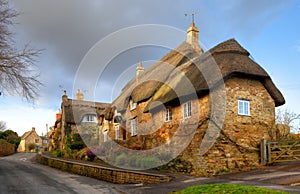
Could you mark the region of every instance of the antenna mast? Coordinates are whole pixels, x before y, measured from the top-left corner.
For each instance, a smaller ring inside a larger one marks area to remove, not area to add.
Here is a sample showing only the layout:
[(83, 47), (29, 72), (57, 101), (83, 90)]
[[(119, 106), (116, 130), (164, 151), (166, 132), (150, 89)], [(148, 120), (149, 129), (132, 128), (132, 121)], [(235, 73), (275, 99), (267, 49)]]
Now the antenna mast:
[(191, 16), (192, 20), (192, 23), (196, 22), (195, 21), (195, 15), (200, 13), (200, 11), (196, 12), (188, 13), (183, 14), (186, 16)]

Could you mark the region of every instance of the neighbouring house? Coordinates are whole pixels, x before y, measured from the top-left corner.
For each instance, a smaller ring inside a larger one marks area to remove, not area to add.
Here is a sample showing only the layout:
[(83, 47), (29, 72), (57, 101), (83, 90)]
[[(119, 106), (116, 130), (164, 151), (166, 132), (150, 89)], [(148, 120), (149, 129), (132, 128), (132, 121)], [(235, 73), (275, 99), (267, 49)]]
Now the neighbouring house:
[(55, 149), (65, 149), (66, 144), (71, 142), (66, 141), (71, 141), (76, 143), (77, 139), (83, 139), (84, 143), (90, 145), (99, 144), (100, 122), (103, 122), (103, 118), (102, 120), (99, 119), (104, 117), (105, 111), (111, 105), (107, 103), (92, 102), (84, 100), (84, 95), (78, 89), (76, 92), (76, 99), (69, 99), (65, 90), (62, 97), (61, 112), (57, 115), (55, 124), (54, 129), (49, 136), (51, 143), (50, 150)]
[[(176, 157), (185, 165), (189, 166), (189, 173), (201, 175), (215, 174), (226, 170), (247, 168), (259, 165), (259, 144), (263, 138), (268, 139), (276, 136), (275, 115), (275, 108), (285, 103), (284, 97), (277, 88), (268, 74), (234, 38), (221, 43), (211, 49), (204, 52), (199, 44), (197, 27), (192, 23), (187, 32), (187, 39), (176, 48), (168, 53), (156, 63), (146, 70), (139, 64), (136, 70), (136, 75), (123, 89), (119, 97), (112, 103), (107, 115), (102, 123), (101, 141), (105, 141), (109, 139), (118, 140), (119, 144), (128, 148), (140, 150), (155, 150), (158, 156), (170, 154), (170, 158)], [(70, 103), (66, 100), (63, 104), (65, 111)]]
[[(41, 147), (42, 149), (42, 139), (36, 132), (34, 127), (33, 126), (31, 131), (29, 131), (25, 132), (21, 137), (21, 140), (17, 150), (19, 152), (27, 152), (39, 150)], [(34, 145), (35, 147), (35, 148), (31, 150), (29, 149), (30, 145)]]

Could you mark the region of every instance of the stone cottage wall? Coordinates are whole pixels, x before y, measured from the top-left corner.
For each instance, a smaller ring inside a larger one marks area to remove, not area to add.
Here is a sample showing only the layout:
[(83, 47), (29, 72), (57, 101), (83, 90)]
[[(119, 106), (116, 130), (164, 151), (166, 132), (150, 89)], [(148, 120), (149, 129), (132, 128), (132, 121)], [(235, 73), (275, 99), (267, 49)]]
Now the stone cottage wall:
[[(231, 78), (225, 82), (226, 94), (226, 99), (225, 118), (223, 126), (215, 126), (211, 120), (210, 115), (211, 109), (210, 94), (198, 99), (192, 100), (192, 115), (198, 115), (184, 120), (182, 118), (182, 106), (178, 106), (172, 107), (172, 121), (168, 122), (164, 122), (164, 111), (162, 110), (153, 114), (145, 113), (141, 112), (148, 102), (139, 103), (136, 109), (131, 111), (126, 111), (126, 117), (130, 118), (137, 117), (137, 136), (132, 137), (130, 131), (130, 121), (127, 119), (127, 140), (119, 143), (127, 147), (135, 149), (150, 149), (168, 143), (183, 122), (190, 123), (199, 123), (195, 130), (194, 136), (190, 143), (179, 156), (178, 159), (183, 162), (192, 166), (190, 173), (198, 175), (209, 175), (251, 167), (258, 166), (260, 161), (259, 154), (259, 145), (262, 138), (268, 139), (275, 133), (275, 105), (273, 100), (265, 88), (259, 81), (242, 78)], [(238, 115), (238, 99), (246, 99), (250, 100), (250, 116), (244, 116)], [(218, 138), (212, 142), (203, 142), (203, 138), (207, 132), (208, 125), (213, 126), (214, 130), (219, 131)], [(200, 150), (201, 144), (207, 145), (208, 150)], [(178, 139), (179, 146), (186, 139)], [(219, 98), (213, 102), (218, 103)]]
[[(275, 107), (274, 102), (264, 87), (259, 81), (237, 78), (232, 78), (225, 83), (226, 87), (226, 111), (224, 125), (219, 137), (211, 149), (210, 149), (203, 155), (199, 155), (199, 146), (201, 145), (205, 129), (207, 127), (209, 120), (204, 125), (199, 127), (197, 132), (193, 140), (189, 146), (182, 154), (180, 158), (193, 164), (194, 169), (193, 173), (200, 175), (208, 175), (240, 169), (254, 167), (259, 165), (259, 145), (260, 141), (263, 137), (269, 139), (275, 128)], [(239, 98), (250, 99), (250, 112), (251, 116), (242, 116), (238, 115), (238, 105), (237, 101)]]

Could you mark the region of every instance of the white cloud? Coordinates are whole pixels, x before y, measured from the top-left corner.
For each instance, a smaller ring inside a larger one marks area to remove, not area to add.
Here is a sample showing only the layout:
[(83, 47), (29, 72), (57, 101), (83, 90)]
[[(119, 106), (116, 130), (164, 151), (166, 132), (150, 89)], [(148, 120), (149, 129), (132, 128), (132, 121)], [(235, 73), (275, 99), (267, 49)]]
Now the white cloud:
[(25, 105), (20, 101), (15, 100), (15, 103), (8, 102), (4, 104), (2, 103), (6, 101), (1, 102), (0, 116), (1, 120), (6, 122), (8, 128), (18, 133), (19, 136), (23, 135), (24, 132), (31, 130), (32, 127), (35, 127), (38, 134), (41, 135), (46, 133), (46, 124), (50, 125), (49, 126), (49, 127), (54, 125), (55, 121), (55, 116), (56, 112), (55, 110), (40, 108), (36, 108), (31, 105)]

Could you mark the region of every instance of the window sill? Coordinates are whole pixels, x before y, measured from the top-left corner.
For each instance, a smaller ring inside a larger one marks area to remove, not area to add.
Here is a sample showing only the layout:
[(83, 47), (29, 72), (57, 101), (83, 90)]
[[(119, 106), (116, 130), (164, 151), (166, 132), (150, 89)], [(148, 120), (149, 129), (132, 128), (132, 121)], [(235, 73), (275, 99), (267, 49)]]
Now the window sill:
[(242, 116), (251, 117), (251, 115), (243, 114), (238, 114), (238, 116)]

